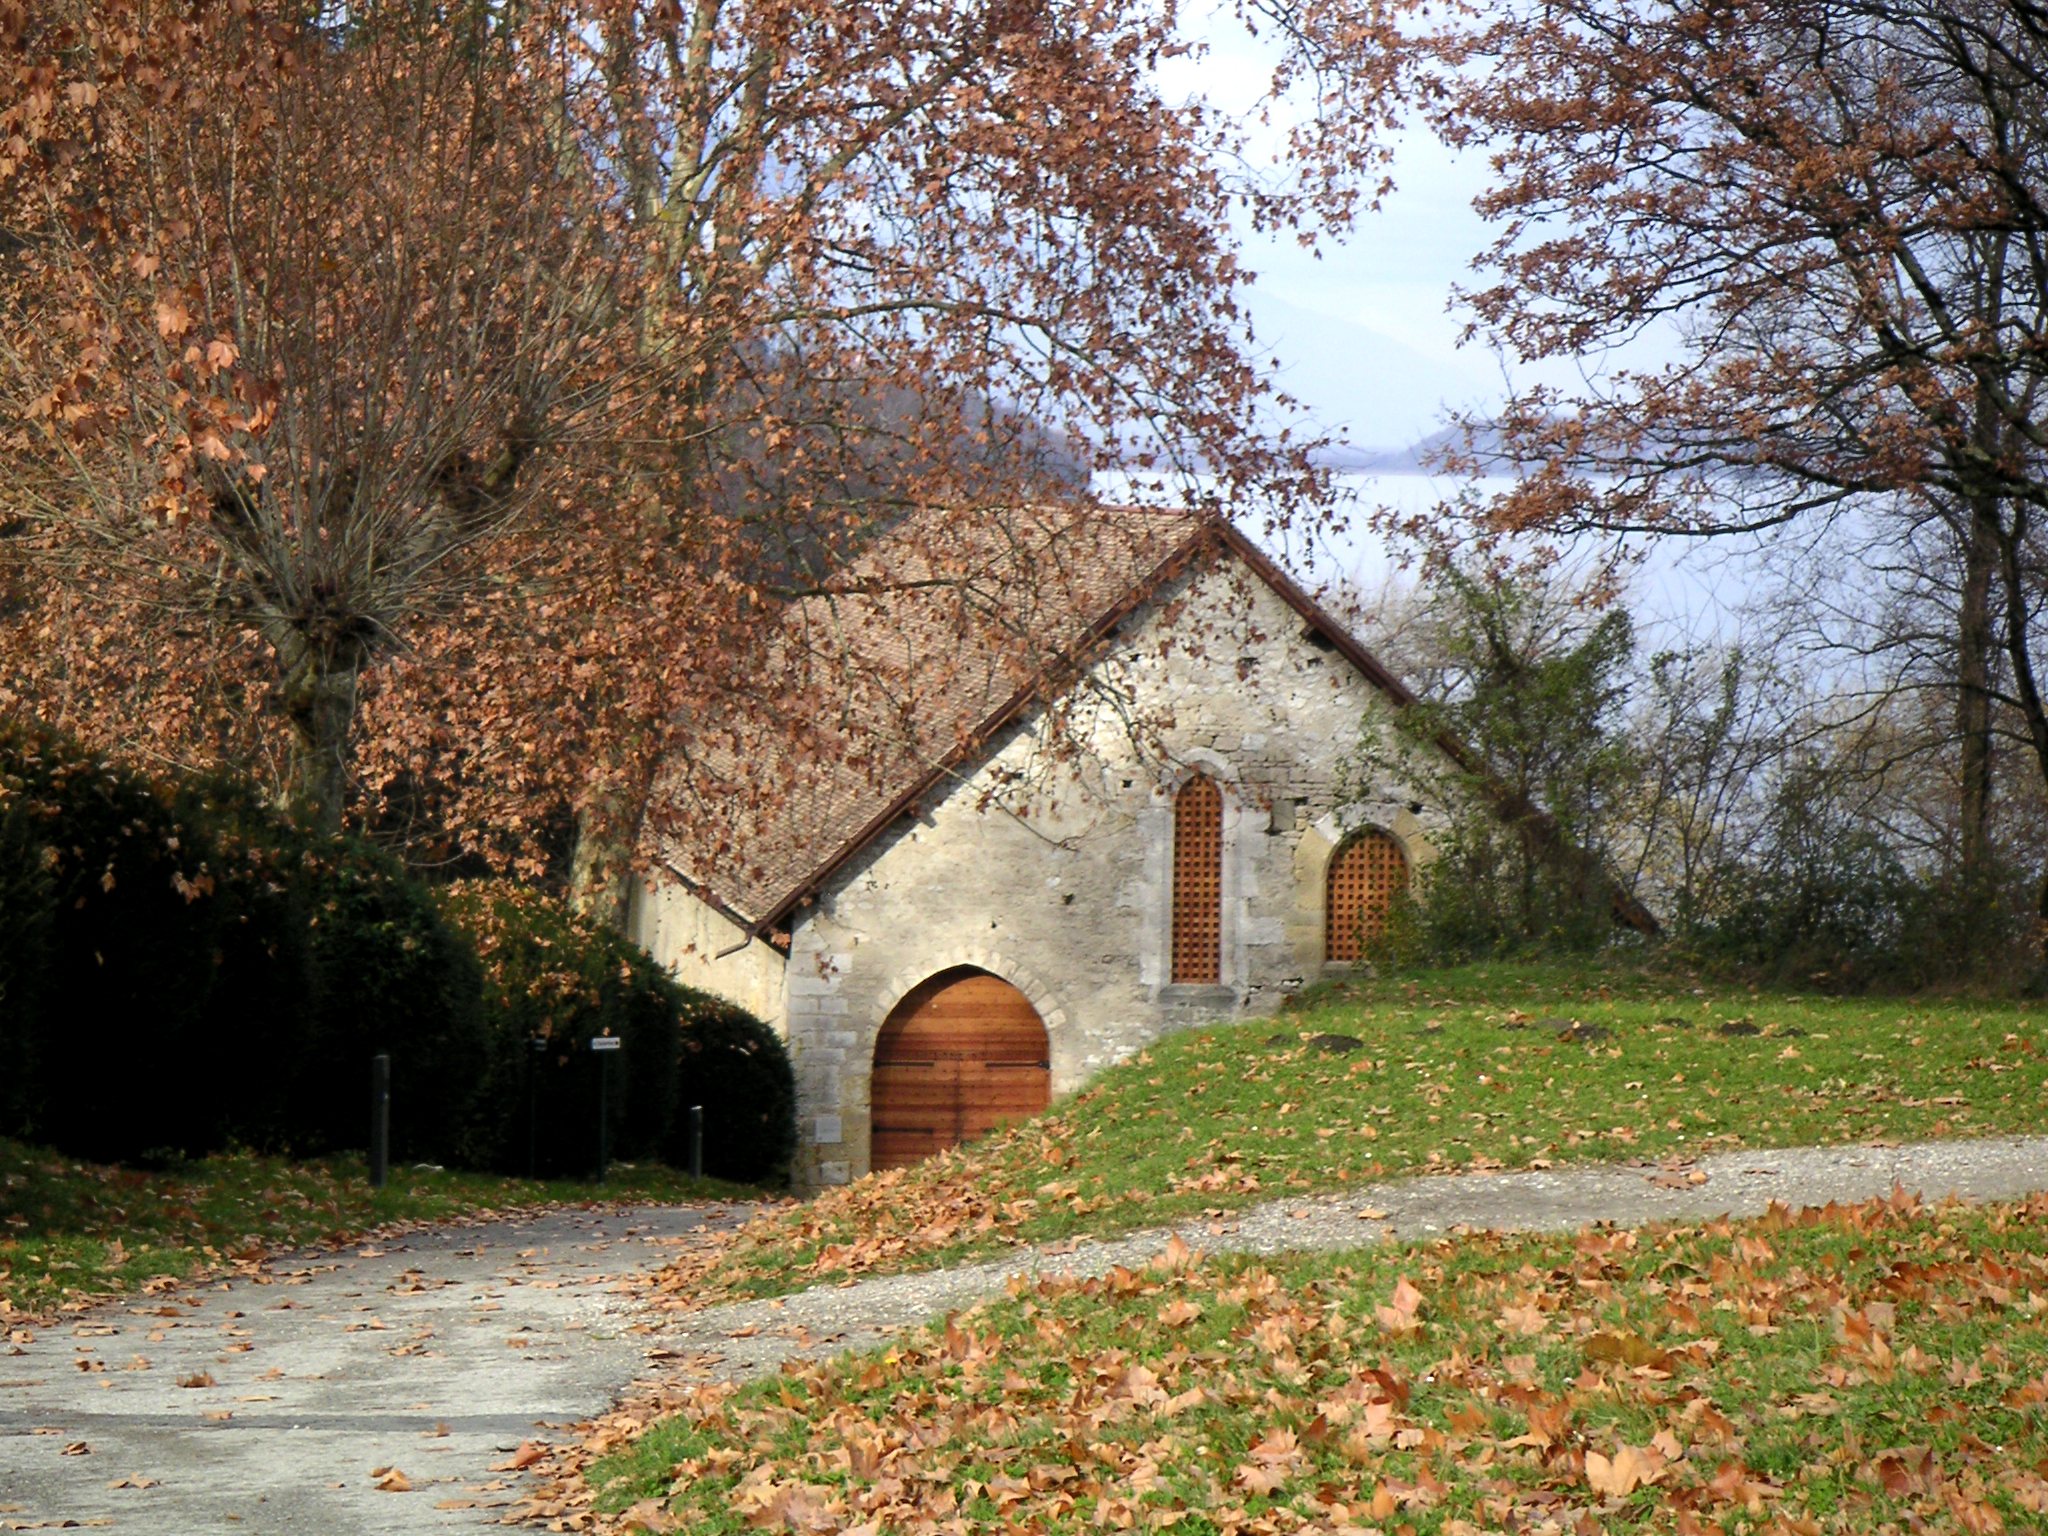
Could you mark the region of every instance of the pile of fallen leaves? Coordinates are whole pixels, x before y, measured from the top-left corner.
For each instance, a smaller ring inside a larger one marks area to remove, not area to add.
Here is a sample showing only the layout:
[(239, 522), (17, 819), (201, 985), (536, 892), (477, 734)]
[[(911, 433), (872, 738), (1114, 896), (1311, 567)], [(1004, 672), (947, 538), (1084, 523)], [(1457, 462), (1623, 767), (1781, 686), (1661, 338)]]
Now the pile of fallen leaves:
[(1345, 1189), (1403, 1174), (1454, 1174), (1628, 1158), (1666, 1167), (1668, 1181), (1702, 1182), (1688, 1165), (1707, 1152), (1750, 1146), (1870, 1143), (2036, 1129), (2048, 1075), (2048, 1042), (2030, 1019), (1988, 1004), (1903, 1015), (1895, 1002), (1771, 998), (1761, 1024), (1688, 996), (1571, 1003), (1572, 1017), (1500, 1007), (1504, 992), (1538, 1005), (1541, 987), (1469, 977), (1490, 1000), (1425, 999), (1311, 1016), (1323, 1029), (1278, 1029), (1268, 1020), (1180, 1032), (1101, 1074), (1053, 1114), (903, 1169), (867, 1177), (755, 1222), (722, 1254), (703, 1254), (666, 1275), (654, 1299), (677, 1308), (754, 1297), (874, 1274), (939, 1266), (1020, 1243), (1045, 1244), (1212, 1217), (1263, 1199)]
[(879, 1351), (789, 1366), (774, 1380), (673, 1391), (671, 1415), (638, 1432), (649, 1408), (600, 1428), (580, 1459), (610, 1451), (558, 1492), (550, 1522), (564, 1529), (899, 1533), (1130, 1530), (1293, 1536), (1670, 1531), (1684, 1535), (2039, 1530), (2048, 1519), (2048, 1199), (1999, 1206), (1927, 1208), (1898, 1193), (1891, 1200), (1727, 1223), (1517, 1239), (1478, 1237), (1329, 1258), (1205, 1260), (1175, 1245), (1145, 1270), (1013, 1284), (1009, 1295)]

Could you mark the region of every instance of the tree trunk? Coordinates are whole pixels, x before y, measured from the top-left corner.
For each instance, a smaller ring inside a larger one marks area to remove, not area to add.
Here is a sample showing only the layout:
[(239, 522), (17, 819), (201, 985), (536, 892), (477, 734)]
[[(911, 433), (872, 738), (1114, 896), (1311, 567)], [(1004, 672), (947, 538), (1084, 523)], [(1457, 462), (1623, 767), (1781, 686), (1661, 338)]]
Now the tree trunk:
[(569, 903), (575, 911), (602, 926), (623, 934), (628, 918), (635, 836), (642, 811), (641, 797), (618, 787), (607, 787), (595, 792), (578, 813), (576, 842), (569, 871)]
[(283, 667), (283, 704), (293, 735), (287, 794), (293, 815), (309, 830), (329, 837), (341, 832), (347, 800), (350, 745), (361, 671), (368, 658), (359, 647), (347, 646), (336, 650), (316, 646), (294, 631), (275, 644)]
[(1992, 719), (1991, 662), (1995, 644), (1991, 602), (1993, 572), (1998, 560), (1996, 508), (1973, 498), (1964, 530), (1963, 569), (1957, 632), (1957, 732), (1959, 748), (1959, 869), (1966, 887), (1975, 890), (1988, 880), (1991, 850), (1989, 828), (1992, 797)]

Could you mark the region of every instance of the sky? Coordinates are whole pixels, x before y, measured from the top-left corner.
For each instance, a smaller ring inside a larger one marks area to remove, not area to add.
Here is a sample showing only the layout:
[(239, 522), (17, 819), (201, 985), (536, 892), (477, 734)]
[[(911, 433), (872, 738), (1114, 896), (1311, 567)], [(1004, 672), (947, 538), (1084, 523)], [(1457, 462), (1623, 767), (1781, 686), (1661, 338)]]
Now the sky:
[[(1325, 425), (1342, 427), (1352, 444), (1368, 448), (1405, 447), (1440, 426), (1445, 409), (1490, 404), (1502, 396), (1501, 367), (1483, 345), (1457, 346), (1462, 319), (1446, 308), (1453, 284), (1470, 278), (1470, 258), (1487, 243), (1487, 225), (1471, 210), (1471, 199), (1484, 185), (1484, 165), (1476, 156), (1455, 156), (1424, 131), (1397, 141), (1396, 192), (1340, 243), (1325, 242), (1319, 256), (1300, 250), (1292, 238), (1266, 239), (1241, 230), (1248, 264), (1259, 274), (1249, 296), (1255, 331), (1281, 362), (1280, 383)], [(1188, 36), (1206, 45), (1202, 57), (1174, 62), (1161, 74), (1168, 98), (1201, 97), (1232, 116), (1247, 117), (1267, 92), (1276, 55), (1270, 45), (1253, 38), (1226, 9), (1207, 9), (1197, 0), (1185, 23)], [(1268, 156), (1279, 147), (1285, 122), (1279, 118), (1254, 146)]]
[[(1290, 236), (1272, 240), (1241, 228), (1244, 259), (1258, 275), (1247, 297), (1257, 339), (1279, 361), (1279, 386), (1357, 449), (1399, 450), (1443, 427), (1451, 410), (1487, 410), (1504, 399), (1511, 381), (1570, 383), (1567, 369), (1516, 370), (1481, 341), (1459, 344), (1465, 317), (1451, 306), (1453, 287), (1479, 283), (1471, 263), (1493, 234), (1470, 204), (1488, 179), (1483, 154), (1455, 154), (1423, 129), (1394, 139), (1394, 192), (1340, 241), (1324, 241), (1318, 254), (1305, 253)], [(1650, 551), (1630, 583), (1630, 605), (1656, 630), (1698, 638), (1733, 633), (1758, 571), (1734, 549), (1667, 546)], [(1269, 87), (1277, 52), (1242, 28), (1228, 9), (1192, 0), (1183, 29), (1204, 51), (1162, 70), (1161, 89), (1170, 100), (1198, 97), (1241, 119), (1257, 109)], [(1370, 592), (1397, 573), (1395, 555), (1373, 536), (1353, 533), (1303, 559), (1301, 550), (1276, 551), (1315, 585), (1340, 578)], [(1361, 503), (1421, 511), (1451, 496), (1452, 484), (1409, 472), (1346, 476)], [(1254, 148), (1269, 157), (1280, 147), (1286, 120), (1277, 115)]]

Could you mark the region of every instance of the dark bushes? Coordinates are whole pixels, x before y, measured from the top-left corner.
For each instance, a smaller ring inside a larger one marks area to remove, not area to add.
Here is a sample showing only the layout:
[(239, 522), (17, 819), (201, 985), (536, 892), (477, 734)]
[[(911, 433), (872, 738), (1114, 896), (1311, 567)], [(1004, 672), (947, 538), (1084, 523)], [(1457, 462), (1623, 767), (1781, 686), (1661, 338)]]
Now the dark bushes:
[[(587, 1173), (594, 1162), (596, 1074), (605, 1070), (613, 1155), (625, 1158), (659, 1157), (675, 1166), (687, 1166), (688, 1106), (706, 1106), (705, 1172), (737, 1180), (762, 1181), (785, 1168), (794, 1149), (794, 1078), (780, 1040), (764, 1024), (732, 1005), (675, 984), (639, 947), (581, 920), (531, 890), (496, 884), (470, 884), (451, 890), (448, 909), (473, 936), (486, 969), (493, 1047), (487, 1088), (488, 1166), (525, 1173), (529, 1160), (541, 1175)], [(622, 1039), (622, 1048), (602, 1067), (588, 1042), (605, 1033)]]
[(475, 1139), (476, 1063), (484, 1048), (481, 971), (465, 940), (448, 925), (429, 892), (387, 857), (355, 843), (308, 839), (232, 783), (190, 782), (171, 791), (79, 751), (47, 731), (15, 724), (0, 730), (0, 986), (1, 1130), (103, 1161), (204, 1153), (234, 1143), (308, 1155), (364, 1143), (369, 1056), (382, 1049), (394, 1055), (393, 1151), (398, 1157), (463, 1160)]
[(225, 934), (205, 850), (169, 803), (141, 778), (69, 752), (42, 733), (9, 728), (0, 738), (0, 791), (8, 868), (0, 877), (0, 930), (7, 955), (0, 1041), (9, 1125), (80, 1155), (129, 1159), (151, 1148), (217, 1145), (219, 1118), (202, 1063), (215, 1042), (235, 1035), (215, 1006)]
[[(447, 897), (448, 912), (469, 934), (483, 963), (491, 1044), (483, 1097), (487, 1111), (479, 1161), (500, 1171), (526, 1173), (530, 1162), (540, 1177), (589, 1174), (596, 1161), (595, 1108), (598, 1072), (605, 1070), (612, 1154), (627, 1159), (654, 1156), (669, 1118), (679, 990), (639, 948), (586, 922), (533, 891), (507, 885), (476, 883), (455, 887)], [(622, 1047), (606, 1064), (589, 1047), (593, 1036), (619, 1037)]]
[(792, 1159), (796, 1144), (794, 1077), (783, 1042), (773, 1031), (740, 1008), (704, 994), (685, 991), (674, 1097), (676, 1109), (662, 1152), (663, 1159), (675, 1167), (688, 1167), (689, 1106), (704, 1107), (704, 1172), (713, 1176), (743, 1182), (763, 1182), (779, 1176)]
[(391, 1055), (393, 1157), (524, 1173), (530, 1153), (542, 1174), (585, 1174), (595, 1164), (593, 1035), (614, 1034), (624, 1046), (609, 1063), (614, 1154), (639, 1159), (670, 1149), (679, 1080), (710, 1115), (706, 1167), (729, 1177), (762, 1178), (787, 1163), (793, 1144), (793, 1080), (779, 1041), (750, 1015), (675, 985), (641, 950), (523, 889), (477, 886), (438, 895), (388, 856), (355, 840), (309, 838), (234, 781), (190, 781), (170, 789), (88, 755), (39, 727), (0, 725), (0, 1133), (48, 1142), (73, 1155), (109, 1161), (205, 1153), (233, 1143), (301, 1155), (362, 1146), (367, 1138), (369, 1061), (378, 1051)]

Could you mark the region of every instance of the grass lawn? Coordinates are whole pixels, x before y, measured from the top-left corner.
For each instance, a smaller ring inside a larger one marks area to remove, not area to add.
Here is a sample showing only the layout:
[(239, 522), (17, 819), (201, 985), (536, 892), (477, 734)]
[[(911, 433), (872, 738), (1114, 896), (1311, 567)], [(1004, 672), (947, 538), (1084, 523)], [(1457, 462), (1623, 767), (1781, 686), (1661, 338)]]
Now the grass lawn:
[(1521, 1239), (1478, 1238), (1284, 1261), (1174, 1255), (1143, 1272), (1043, 1281), (881, 1349), (787, 1368), (773, 1380), (698, 1388), (684, 1409), (587, 1471), (600, 1510), (629, 1510), (640, 1530), (952, 1533), (1170, 1529), (1192, 1536), (1439, 1536), (1769, 1532), (1773, 1536), (2041, 1530), (2048, 1501), (2048, 1203), (1929, 1210), (1906, 1200), (1749, 1222)]
[(1643, 974), (1553, 966), (1477, 967), (1327, 988), (1281, 1017), (1170, 1035), (1036, 1120), (913, 1168), (871, 1178), (753, 1222), (724, 1254), (681, 1261), (664, 1282), (686, 1304), (779, 1292), (857, 1274), (936, 1265), (1005, 1245), (1113, 1231), (1406, 1173), (1636, 1158), (1681, 1160), (1719, 1149), (1980, 1135), (2048, 1126), (2048, 1006), (2000, 1000), (1838, 998), (1728, 992)]
[(663, 1167), (614, 1165), (607, 1185), (530, 1181), (452, 1172), (396, 1169), (384, 1191), (370, 1189), (363, 1159), (295, 1164), (246, 1154), (218, 1155), (159, 1174), (81, 1163), (45, 1149), (0, 1138), (0, 1311), (43, 1312), (110, 1293), (138, 1290), (160, 1276), (182, 1280), (287, 1246), (347, 1239), (385, 1224), (451, 1219), (553, 1203), (585, 1203), (597, 1198), (653, 1201), (758, 1198), (758, 1192), (708, 1180), (698, 1184)]

